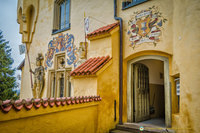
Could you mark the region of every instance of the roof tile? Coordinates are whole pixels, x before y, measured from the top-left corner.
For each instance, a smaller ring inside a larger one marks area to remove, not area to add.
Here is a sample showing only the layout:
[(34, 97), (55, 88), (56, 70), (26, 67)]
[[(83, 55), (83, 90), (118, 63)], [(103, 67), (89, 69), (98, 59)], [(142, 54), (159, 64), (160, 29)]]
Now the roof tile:
[(8, 113), (12, 108), (17, 111), (19, 111), (24, 107), (27, 111), (30, 110), (34, 106), (36, 109), (41, 107), (41, 105), (45, 108), (49, 105), (51, 107), (53, 107), (55, 103), (57, 107), (61, 105), (63, 106), (73, 104), (79, 104), (87, 102), (97, 101), (101, 101), (101, 97), (99, 96), (82, 96), (80, 97), (70, 97), (52, 98), (34, 99), (22, 99), (14, 101), (15, 100), (8, 100), (4, 101), (0, 100), (0, 111), (1, 109), (3, 113)]
[(115, 22), (117, 23), (110, 24), (106, 26), (100, 28), (88, 34), (87, 33), (87, 38), (95, 36), (109, 32), (119, 25), (119, 22)]
[(97, 57), (91, 58), (86, 61), (78, 67), (75, 69), (70, 73), (72, 77), (73, 76), (86, 75), (93, 75), (98, 71), (107, 63), (111, 60), (111, 57), (109, 56), (105, 56), (101, 57)]

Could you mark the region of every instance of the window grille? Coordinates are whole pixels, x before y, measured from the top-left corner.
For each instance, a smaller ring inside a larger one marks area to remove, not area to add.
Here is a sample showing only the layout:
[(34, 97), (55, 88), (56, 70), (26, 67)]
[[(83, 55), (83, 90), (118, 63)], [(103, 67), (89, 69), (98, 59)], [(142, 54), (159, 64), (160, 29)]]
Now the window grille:
[(55, 0), (54, 7), (54, 15), (53, 26), (53, 30), (52, 32), (53, 34), (61, 32), (70, 28), (70, 0)]
[(148, 1), (146, 0), (123, 0), (122, 5), (122, 9), (126, 9), (131, 7), (134, 6), (135, 6), (142, 3)]

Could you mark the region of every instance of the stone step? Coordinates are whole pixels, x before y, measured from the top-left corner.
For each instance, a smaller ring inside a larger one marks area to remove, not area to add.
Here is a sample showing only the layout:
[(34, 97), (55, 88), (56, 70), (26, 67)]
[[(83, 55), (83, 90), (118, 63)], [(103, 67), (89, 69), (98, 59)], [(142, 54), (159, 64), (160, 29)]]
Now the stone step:
[(114, 130), (110, 131), (110, 133), (131, 133), (133, 132), (119, 130)]
[[(175, 133), (175, 131), (173, 130), (160, 127), (159, 127), (152, 125), (146, 124), (130, 123), (126, 123), (122, 125), (117, 125), (115, 129), (110, 131), (112, 132), (110, 133), (131, 133), (129, 132), (134, 133)], [(144, 127), (144, 131), (140, 131), (140, 127)]]

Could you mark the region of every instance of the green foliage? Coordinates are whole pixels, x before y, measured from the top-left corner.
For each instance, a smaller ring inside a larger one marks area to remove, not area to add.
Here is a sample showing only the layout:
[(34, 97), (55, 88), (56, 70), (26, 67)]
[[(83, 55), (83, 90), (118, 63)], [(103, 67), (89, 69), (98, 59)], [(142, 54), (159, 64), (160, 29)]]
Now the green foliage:
[(3, 36), (1, 29), (0, 32), (0, 100), (13, 99), (15, 99), (14, 100), (19, 98), (19, 96), (17, 96), (16, 92), (11, 89), (15, 87), (16, 87), (16, 78), (14, 77), (15, 69), (12, 69), (11, 66), (13, 62), (13, 59), (11, 57), (11, 49), (9, 45), (8, 46), (9, 42), (4, 39)]

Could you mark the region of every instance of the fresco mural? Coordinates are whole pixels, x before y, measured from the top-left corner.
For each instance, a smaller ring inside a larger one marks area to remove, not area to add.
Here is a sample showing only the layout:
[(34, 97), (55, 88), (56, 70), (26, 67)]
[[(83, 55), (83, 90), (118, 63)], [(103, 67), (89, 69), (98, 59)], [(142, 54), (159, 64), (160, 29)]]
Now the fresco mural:
[(164, 23), (167, 21), (158, 10), (158, 7), (153, 6), (148, 9), (149, 10), (145, 10), (134, 12), (134, 13), (128, 23), (128, 29), (129, 27), (127, 34), (130, 36), (129, 41), (131, 42), (130, 47), (134, 48), (135, 46), (146, 42), (147, 43), (154, 43), (152, 44), (156, 45), (156, 43), (160, 41), (161, 29)]
[(74, 44), (74, 36), (71, 34), (63, 34), (61, 33), (57, 36), (59, 37), (54, 37), (53, 40), (50, 41), (48, 45), (48, 50), (46, 54), (45, 55), (45, 63), (44, 61), (45, 70), (47, 70), (47, 68), (52, 66), (53, 62), (53, 60), (54, 54), (59, 52), (66, 51), (66, 63), (67, 65), (71, 65), (73, 64), (75, 68), (77, 66), (78, 56), (78, 50), (76, 46)]

